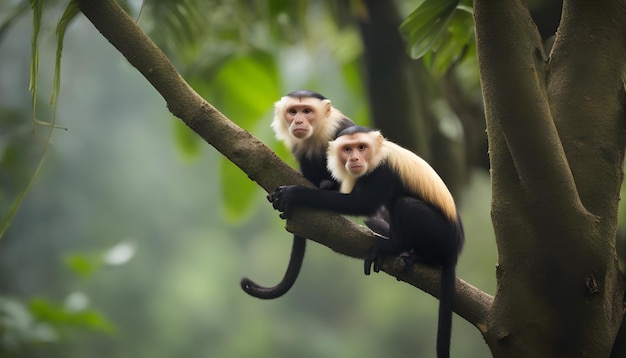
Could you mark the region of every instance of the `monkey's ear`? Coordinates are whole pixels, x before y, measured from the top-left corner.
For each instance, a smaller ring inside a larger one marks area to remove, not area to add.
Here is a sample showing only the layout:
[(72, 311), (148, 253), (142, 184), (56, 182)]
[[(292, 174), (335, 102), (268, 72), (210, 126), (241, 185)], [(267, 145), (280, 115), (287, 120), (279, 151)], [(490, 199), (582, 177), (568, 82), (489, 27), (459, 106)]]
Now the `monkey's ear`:
[(323, 112), (324, 112), (326, 117), (329, 117), (331, 113), (332, 107), (331, 101), (327, 99), (326, 99), (322, 101), (324, 108)]
[(376, 137), (376, 141), (379, 146), (379, 149), (382, 144), (383, 144), (384, 138), (380, 131), (375, 131), (374, 134)]

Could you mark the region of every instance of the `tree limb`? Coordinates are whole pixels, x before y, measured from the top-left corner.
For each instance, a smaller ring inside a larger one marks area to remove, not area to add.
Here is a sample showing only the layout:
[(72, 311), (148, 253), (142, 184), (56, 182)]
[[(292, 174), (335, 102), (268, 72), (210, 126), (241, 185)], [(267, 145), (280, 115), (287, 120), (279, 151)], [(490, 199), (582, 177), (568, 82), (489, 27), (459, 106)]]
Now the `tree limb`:
[[(582, 201), (587, 209), (602, 220), (596, 226), (599, 238), (592, 247), (608, 252), (612, 264), (615, 259), (615, 238), (617, 234), (618, 206), (623, 177), (624, 149), (626, 145), (625, 127), (624, 76), (626, 69), (626, 25), (623, 20), (626, 16), (626, 4), (620, 0), (611, 0), (591, 3), (579, 0), (564, 0), (562, 21), (551, 53), (547, 89), (553, 115)], [(616, 295), (606, 297), (605, 307), (618, 309), (603, 309), (611, 323), (610, 327), (618, 331), (609, 331), (608, 336), (616, 335), (611, 357), (626, 357), (626, 323), (624, 319), (623, 300), (624, 284), (623, 275), (619, 274), (614, 282)], [(585, 250), (588, 257), (591, 250)]]
[(481, 81), (488, 121), (498, 121), (519, 177), (520, 183), (528, 202), (542, 209), (543, 214), (566, 214), (574, 212), (584, 212), (562, 145), (553, 120), (546, 94), (545, 83), (545, 62), (541, 40), (524, 2), (519, 0), (494, 1), (490, 0), (476, 0), (475, 5), (475, 24)]
[[(164, 98), (170, 111), (182, 120), (208, 143), (225, 156), (268, 192), (273, 191), (278, 185), (291, 184), (311, 185), (298, 173), (277, 157), (275, 153), (248, 132), (240, 128), (202, 98), (185, 82), (168, 59), (119, 6), (114, 0), (79, 0), (80, 9), (108, 41), (119, 50), (133, 66), (137, 68)], [(363, 259), (369, 252), (378, 238), (370, 231), (340, 216), (308, 210), (295, 210), (287, 225), (288, 230), (318, 242), (344, 255)], [(493, 299), (478, 289), (458, 279), (455, 301), (455, 311), (480, 329)], [(438, 295), (439, 275), (437, 270), (416, 265), (410, 273), (402, 275), (403, 280), (434, 295)], [(387, 259), (383, 268), (391, 274), (400, 275), (399, 271), (393, 267), (392, 259)]]
[[(626, 68), (626, 24), (623, 20), (626, 16), (626, 6), (623, 1), (609, 0), (601, 2), (564, 1), (562, 21), (551, 53), (547, 78), (547, 91), (552, 112), (582, 201), (586, 208), (606, 222), (616, 222), (617, 206), (622, 179), (625, 141), (624, 130), (624, 75)], [(615, 226), (606, 231), (605, 237), (615, 237)], [(589, 176), (590, 171), (596, 175)]]

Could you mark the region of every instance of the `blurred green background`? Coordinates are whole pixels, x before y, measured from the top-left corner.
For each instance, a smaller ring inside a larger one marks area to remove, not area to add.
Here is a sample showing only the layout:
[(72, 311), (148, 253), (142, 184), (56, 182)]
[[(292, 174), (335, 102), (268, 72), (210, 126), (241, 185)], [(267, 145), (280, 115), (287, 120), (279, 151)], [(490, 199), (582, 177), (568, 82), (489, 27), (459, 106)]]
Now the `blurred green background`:
[[(288, 294), (274, 301), (261, 301), (245, 295), (238, 285), (244, 275), (264, 285), (275, 285), (285, 271), (292, 239), (258, 187), (170, 115), (162, 98), (80, 14), (69, 26), (63, 51), (61, 86), (56, 123), (47, 151), (48, 126), (37, 124), (32, 134), (32, 101), (28, 86), (31, 56), (32, 13), (27, 11), (2, 32), (0, 47), (0, 200), (3, 219), (11, 213), (11, 204), (26, 188), (45, 152), (44, 166), (0, 242), (0, 357), (379, 357), (434, 357), (438, 300), (385, 274), (364, 277), (360, 261), (343, 257), (318, 244), (310, 243), (300, 279)], [(362, 50), (356, 29), (337, 26), (325, 7), (311, 2), (303, 10), (310, 22), (307, 30), (279, 41), (274, 31), (289, 33), (288, 18), (277, 16), (276, 27), (262, 25), (265, 18), (249, 2), (208, 2), (189, 13), (180, 14), (190, 22), (183, 27), (155, 9), (142, 15), (140, 25), (158, 42), (197, 91), (235, 122), (274, 147), (282, 157), (294, 164), (283, 147), (274, 139), (270, 127), (273, 101), (293, 89), (310, 88), (330, 97), (336, 106), (360, 123), (369, 124), (369, 113), (357, 62)], [(457, 271), (461, 278), (493, 295), (496, 254), (489, 214), (490, 191), (487, 171), (476, 169), (460, 198), (467, 240)], [(52, 85), (56, 46), (54, 28), (66, 4), (52, 1), (46, 4), (41, 24), (37, 120), (50, 122), (54, 110), (48, 103)], [(452, 356), (484, 357), (490, 354), (477, 329), (455, 315), (452, 339)], [(5, 22), (18, 2), (0, 0), (0, 13)], [(140, 6), (132, 2), (127, 5), (136, 13)], [(402, 2), (406, 15), (412, 8)]]

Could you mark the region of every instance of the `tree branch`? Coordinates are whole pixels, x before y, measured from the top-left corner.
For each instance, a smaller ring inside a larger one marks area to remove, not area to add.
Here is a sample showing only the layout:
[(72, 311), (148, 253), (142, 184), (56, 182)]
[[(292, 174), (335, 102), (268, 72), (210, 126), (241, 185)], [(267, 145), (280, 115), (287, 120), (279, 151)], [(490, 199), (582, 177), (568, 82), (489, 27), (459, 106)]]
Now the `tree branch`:
[[(625, 141), (624, 130), (624, 75), (626, 68), (626, 24), (623, 20), (626, 16), (626, 7), (623, 1), (608, 0), (603, 2), (564, 1), (562, 21), (550, 57), (550, 63), (547, 79), (551, 109), (571, 167), (581, 199), (586, 208), (606, 222), (616, 222), (617, 206), (622, 179)], [(612, 231), (607, 231), (605, 237), (615, 237), (614, 226)], [(589, 176), (590, 171), (596, 175)]]
[[(374, 242), (371, 232), (365, 227), (352, 224), (354, 230), (343, 231), (341, 240), (335, 240), (330, 244), (327, 235), (320, 235), (320, 231), (310, 222), (321, 222), (328, 220), (327, 216), (315, 211), (296, 210), (292, 219), (288, 222), (287, 229), (291, 232), (301, 235), (326, 246), (341, 254), (362, 259), (370, 253)], [(457, 277), (454, 311), (459, 315), (475, 326), (484, 334), (485, 332), (487, 315), (493, 302), (493, 297)], [(400, 280), (408, 283), (415, 287), (424, 291), (437, 298), (440, 296), (440, 270), (423, 265), (413, 265), (408, 271), (404, 265), (404, 261), (386, 257), (383, 261), (382, 270)], [(333, 220), (339, 218), (336, 216), (330, 216)], [(342, 225), (338, 224), (331, 223), (331, 225)]]
[[(213, 146), (268, 192), (273, 191), (278, 185), (291, 184), (311, 185), (302, 176), (277, 157), (274, 152), (249, 133), (237, 126), (197, 94), (182, 78), (168, 59), (119, 6), (114, 0), (79, 0), (80, 9), (109, 42), (119, 50), (133, 66), (137, 68), (164, 98), (170, 111), (182, 120), (208, 143)], [(295, 210), (292, 218), (287, 224), (288, 230), (318, 242), (341, 254), (363, 259), (369, 252), (378, 238), (369, 230), (353, 223), (341, 216), (307, 210)], [(481, 329), (493, 297), (458, 279), (455, 301), (455, 311)], [(411, 271), (401, 276), (403, 280), (434, 295), (438, 295), (439, 275), (437, 270), (416, 265)], [(400, 275), (400, 271), (394, 268), (392, 259), (388, 259), (382, 268), (391, 274)]]
[(504, 136), (518, 175), (520, 183), (528, 202), (542, 209), (541, 213), (548, 216), (584, 211), (550, 111), (545, 88), (545, 63), (541, 40), (524, 2), (520, 0), (476, 0), (475, 5), (475, 22), (480, 74), (488, 124), (493, 121), (498, 121)]

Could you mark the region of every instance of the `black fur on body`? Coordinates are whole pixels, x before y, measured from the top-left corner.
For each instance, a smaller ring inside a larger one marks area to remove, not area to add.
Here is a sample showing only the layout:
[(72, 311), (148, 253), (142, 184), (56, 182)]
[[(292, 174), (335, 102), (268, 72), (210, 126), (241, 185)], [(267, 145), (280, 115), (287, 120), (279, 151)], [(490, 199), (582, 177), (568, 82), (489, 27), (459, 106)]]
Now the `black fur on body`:
[[(302, 175), (316, 186), (328, 190), (338, 190), (338, 184), (327, 169), (326, 154), (328, 142), (335, 138), (336, 134), (349, 127), (355, 125), (353, 121), (331, 105), (331, 101), (319, 93), (307, 90), (297, 90), (288, 94), (275, 103), (275, 115), (272, 125), (278, 139), (282, 140), (292, 153), (299, 165)], [(306, 248), (306, 238), (294, 235), (289, 263), (282, 279), (278, 284), (272, 287), (264, 287), (247, 278), (241, 279), (241, 288), (250, 295), (262, 299), (272, 299), (280, 297), (289, 291), (297, 279), (302, 266)], [(316, 123), (312, 123), (313, 133), (305, 139), (299, 139), (292, 135), (286, 123), (284, 114), (285, 106), (291, 103), (300, 102), (304, 99), (314, 99), (322, 105), (327, 107), (330, 111), (326, 117), (318, 118)]]
[[(281, 218), (288, 218), (292, 207), (301, 206), (355, 216), (370, 216), (378, 212), (381, 207), (388, 211), (389, 239), (378, 241), (370, 256), (365, 259), (364, 268), (365, 274), (369, 276), (372, 264), (375, 272), (379, 272), (382, 255), (398, 255), (404, 252), (411, 252), (415, 260), (430, 265), (441, 267), (442, 271), (437, 342), (437, 354), (439, 358), (449, 357), (452, 317), (452, 306), (455, 289), (457, 261), (464, 242), (463, 227), (451, 194), (439, 176), (423, 159), (409, 151), (383, 138), (380, 133), (369, 128), (355, 126), (342, 131), (336, 140), (330, 143), (328, 151), (328, 167), (335, 179), (341, 182), (341, 192), (317, 190), (301, 186), (283, 186), (268, 196), (274, 208), (282, 212)], [(347, 170), (348, 164), (338, 159), (345, 142), (353, 139), (362, 140), (362, 146), (371, 148), (372, 154), (365, 172), (356, 177)]]

